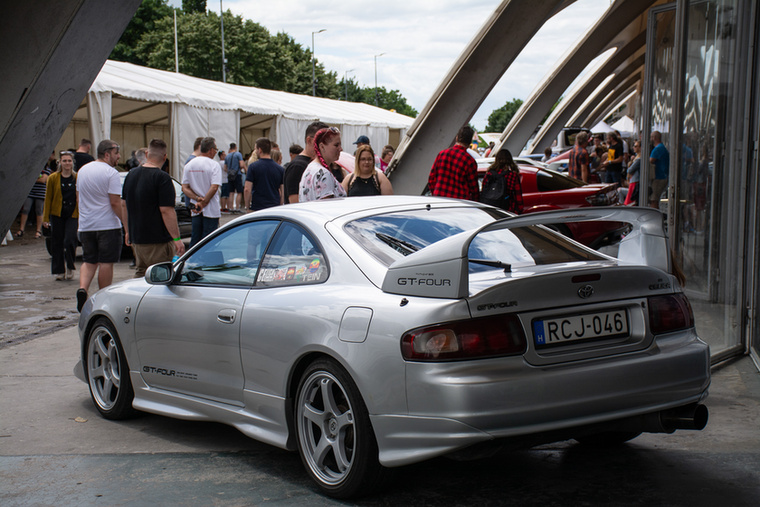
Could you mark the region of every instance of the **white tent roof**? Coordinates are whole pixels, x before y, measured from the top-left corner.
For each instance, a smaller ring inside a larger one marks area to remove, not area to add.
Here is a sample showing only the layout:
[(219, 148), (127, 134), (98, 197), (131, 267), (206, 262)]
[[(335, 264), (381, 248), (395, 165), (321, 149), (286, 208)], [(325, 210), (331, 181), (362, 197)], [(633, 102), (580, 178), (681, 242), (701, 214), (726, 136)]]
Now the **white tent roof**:
[(601, 121), (595, 125), (591, 130), (592, 133), (606, 133), (610, 132), (614, 129), (605, 122)]
[(634, 122), (629, 116), (624, 116), (621, 118), (612, 125), (612, 128), (620, 132), (622, 137), (631, 137), (634, 132)]
[(370, 105), (302, 95), (224, 83), (197, 78), (178, 73), (165, 71), (109, 60), (105, 64), (90, 89), (91, 92), (111, 92), (116, 95), (140, 101), (163, 103), (179, 103), (206, 109), (237, 110), (256, 115), (281, 116), (293, 119), (310, 120), (319, 119), (328, 123), (365, 125), (370, 124), (377, 127), (408, 128), (413, 123), (413, 118)]

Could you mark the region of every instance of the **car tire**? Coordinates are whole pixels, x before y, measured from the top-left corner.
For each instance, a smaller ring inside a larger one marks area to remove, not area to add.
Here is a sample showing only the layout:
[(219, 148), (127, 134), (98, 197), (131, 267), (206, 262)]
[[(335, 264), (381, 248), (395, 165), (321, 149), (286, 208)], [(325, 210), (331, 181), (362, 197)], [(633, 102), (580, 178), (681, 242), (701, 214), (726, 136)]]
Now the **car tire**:
[(376, 439), (371, 426), (367, 409), (355, 384), (346, 371), (333, 360), (321, 359), (312, 363), (302, 375), (298, 388), (294, 413), (299, 453), (307, 471), (324, 493), (335, 498), (347, 498), (369, 494), (378, 489), (389, 478), (389, 470), (379, 465)]
[(620, 445), (637, 437), (642, 433), (640, 432), (630, 431), (632, 432), (607, 432), (575, 437), (574, 439), (580, 443), (587, 446), (607, 446)]
[(129, 375), (129, 368), (124, 351), (116, 331), (111, 322), (104, 318), (100, 318), (93, 325), (88, 335), (86, 350), (86, 358), (85, 371), (92, 399), (97, 409), (104, 418), (115, 420), (125, 419), (135, 415), (136, 411), (132, 406), (134, 394)]

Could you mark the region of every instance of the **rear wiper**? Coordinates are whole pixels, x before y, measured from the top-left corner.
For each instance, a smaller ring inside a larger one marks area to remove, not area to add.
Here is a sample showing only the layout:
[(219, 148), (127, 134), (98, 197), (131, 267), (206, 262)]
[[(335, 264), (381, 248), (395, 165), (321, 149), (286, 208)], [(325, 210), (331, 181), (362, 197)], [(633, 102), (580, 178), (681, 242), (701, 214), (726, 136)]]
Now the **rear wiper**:
[(419, 250), (417, 246), (395, 237), (379, 232), (375, 234), (377, 238), (384, 242), (393, 248), (400, 253), (406, 256)]
[(511, 272), (511, 264), (501, 262), (497, 260), (495, 261), (491, 260), (479, 259), (469, 259), (469, 263), (470, 262), (487, 266), (499, 268), (503, 268), (505, 273)]

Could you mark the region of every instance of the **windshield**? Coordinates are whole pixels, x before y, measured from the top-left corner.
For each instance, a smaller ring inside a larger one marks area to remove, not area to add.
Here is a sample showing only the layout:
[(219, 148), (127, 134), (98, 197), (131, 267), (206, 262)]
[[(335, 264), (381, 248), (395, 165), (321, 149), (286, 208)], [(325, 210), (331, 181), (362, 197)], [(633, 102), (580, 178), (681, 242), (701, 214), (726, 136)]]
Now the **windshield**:
[[(345, 225), (345, 231), (376, 258), (387, 266), (398, 260), (441, 240), (459, 233), (478, 228), (510, 215), (494, 208), (435, 208), (390, 213), (357, 219)], [(541, 227), (535, 226), (484, 232), (474, 238), (469, 248), (468, 257), (474, 261), (491, 261), (487, 262), (471, 262), (470, 271), (480, 271), (502, 269), (507, 265), (511, 267), (595, 260), (603, 258), (589, 250), (568, 241), (561, 236)]]

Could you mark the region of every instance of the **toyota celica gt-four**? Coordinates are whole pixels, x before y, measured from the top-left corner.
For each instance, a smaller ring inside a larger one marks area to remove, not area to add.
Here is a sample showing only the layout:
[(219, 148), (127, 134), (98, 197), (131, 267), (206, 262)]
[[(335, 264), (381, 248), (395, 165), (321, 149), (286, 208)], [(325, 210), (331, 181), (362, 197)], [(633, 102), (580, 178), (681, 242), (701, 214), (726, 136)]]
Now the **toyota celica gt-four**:
[[(621, 443), (643, 432), (672, 432), (678, 429), (702, 429), (708, 419), (704, 401), (710, 381), (709, 347), (697, 337), (692, 310), (675, 275), (661, 212), (647, 208), (599, 207), (516, 216), (478, 203), (429, 197), (383, 196), (339, 199), (275, 207), (238, 218), (215, 232), (177, 261), (151, 266), (144, 278), (120, 282), (95, 293), (84, 306), (79, 323), (82, 358), (75, 371), (88, 384), (96, 409), (107, 419), (122, 419), (141, 411), (184, 419), (227, 423), (256, 440), (299, 452), (306, 470), (324, 493), (343, 498), (367, 493), (386, 481), (390, 469), (442, 455), (464, 455), (572, 438), (584, 443)], [(631, 225), (616, 258), (594, 251), (542, 225), (585, 220), (621, 221)]]

